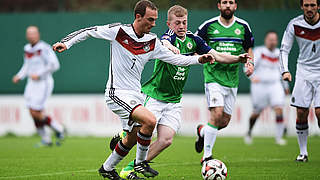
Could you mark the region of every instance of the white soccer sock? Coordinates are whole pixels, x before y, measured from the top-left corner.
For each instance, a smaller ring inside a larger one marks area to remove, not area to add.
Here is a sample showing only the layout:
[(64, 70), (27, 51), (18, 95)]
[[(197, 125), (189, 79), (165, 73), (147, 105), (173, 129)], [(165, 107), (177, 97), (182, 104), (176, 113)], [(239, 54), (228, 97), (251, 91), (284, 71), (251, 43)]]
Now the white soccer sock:
[(152, 136), (145, 135), (143, 134), (139, 131), (137, 134), (137, 144), (136, 159), (135, 163), (137, 164), (143, 161), (145, 161), (149, 150), (149, 148), (151, 141)]
[(55, 131), (59, 133), (63, 133), (63, 126), (57, 121), (48, 116), (47, 118), (46, 116), (48, 123), (48, 125)]
[(104, 163), (103, 166), (106, 171), (110, 171), (114, 169), (117, 164), (127, 155), (130, 150), (130, 149), (123, 145), (122, 141), (119, 141), (114, 150)]
[(307, 148), (307, 143), (308, 133), (308, 129), (304, 129), (306, 130), (297, 130), (298, 140), (300, 150), (300, 154), (303, 155), (308, 155)]
[(283, 137), (284, 129), (285, 126), (283, 122), (277, 122), (276, 125), (276, 138), (275, 136), (276, 140), (279, 140)]
[(218, 128), (208, 123), (203, 129), (204, 137), (204, 151), (203, 158), (206, 158), (212, 156), (212, 150), (215, 143), (216, 137), (218, 133)]

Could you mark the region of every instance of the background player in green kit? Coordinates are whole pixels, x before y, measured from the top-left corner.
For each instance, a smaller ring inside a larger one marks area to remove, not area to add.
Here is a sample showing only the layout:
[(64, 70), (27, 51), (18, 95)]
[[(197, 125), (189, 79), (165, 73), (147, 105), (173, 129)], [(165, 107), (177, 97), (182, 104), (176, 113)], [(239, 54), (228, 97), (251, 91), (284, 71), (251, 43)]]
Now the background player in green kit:
[[(212, 149), (214, 145), (218, 131), (219, 130), (226, 127), (230, 121), (233, 107), (234, 106), (239, 82), (239, 63), (233, 64), (223, 64), (216, 62), (211, 65), (205, 63), (204, 67), (205, 91), (210, 112), (210, 118), (207, 125), (199, 125), (197, 128), (197, 132), (198, 138), (195, 144), (196, 151), (200, 154), (204, 148), (204, 153), (201, 162), (212, 159)], [(234, 16), (237, 6), (236, 0), (218, 0), (217, 6), (220, 11), (220, 15), (204, 22), (198, 29), (196, 34), (201, 37), (207, 42), (209, 46), (219, 52), (224, 52), (235, 55), (238, 55), (244, 52), (248, 52), (251, 57), (253, 57), (252, 48), (254, 44), (254, 39), (252, 35), (251, 30), (247, 22)], [(246, 73), (247, 77), (251, 75), (253, 71), (253, 64), (250, 60), (245, 66), (247, 68)]]
[[(142, 90), (146, 97), (144, 106), (148, 108), (157, 117), (157, 140), (152, 143), (148, 153), (147, 160), (150, 161), (156, 157), (162, 151), (171, 145), (174, 136), (180, 127), (181, 121), (181, 115), (182, 107), (180, 102), (189, 71), (189, 67), (178, 66), (169, 64), (157, 59), (155, 62), (154, 71), (151, 78), (142, 86)], [(249, 57), (246, 53), (240, 56), (236, 56), (219, 53), (211, 48), (199, 37), (192, 34), (191, 32), (187, 31), (187, 17), (188, 13), (186, 9), (180, 6), (176, 5), (168, 9), (168, 19), (167, 24), (169, 28), (161, 38), (162, 43), (171, 50), (176, 53), (187, 55), (210, 53), (215, 57), (216, 61), (224, 63), (231, 63), (246, 62)], [(127, 179), (139, 179), (139, 177), (134, 173), (132, 160), (120, 173), (120, 177)]]

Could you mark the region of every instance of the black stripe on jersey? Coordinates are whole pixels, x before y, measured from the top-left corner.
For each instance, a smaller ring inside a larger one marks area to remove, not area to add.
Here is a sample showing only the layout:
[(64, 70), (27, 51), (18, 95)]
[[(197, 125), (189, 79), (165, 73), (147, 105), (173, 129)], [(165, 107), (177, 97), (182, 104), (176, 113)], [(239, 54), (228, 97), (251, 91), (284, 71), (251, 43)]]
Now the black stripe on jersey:
[(112, 100), (117, 104), (123, 108), (130, 113), (131, 113), (133, 109), (126, 103), (120, 99), (116, 96), (115, 96), (114, 92), (115, 90), (114, 88), (110, 88), (109, 92), (109, 96), (111, 100)]
[(63, 43), (66, 42), (78, 35), (86, 31), (93, 30), (97, 31), (97, 27), (95, 26), (96, 27), (92, 27), (81, 29), (72, 33), (68, 35), (59, 42)]
[(113, 88), (113, 73), (112, 58), (112, 45), (110, 42), (110, 68), (111, 72), (110, 73), (111, 77), (111, 81), (110, 88)]

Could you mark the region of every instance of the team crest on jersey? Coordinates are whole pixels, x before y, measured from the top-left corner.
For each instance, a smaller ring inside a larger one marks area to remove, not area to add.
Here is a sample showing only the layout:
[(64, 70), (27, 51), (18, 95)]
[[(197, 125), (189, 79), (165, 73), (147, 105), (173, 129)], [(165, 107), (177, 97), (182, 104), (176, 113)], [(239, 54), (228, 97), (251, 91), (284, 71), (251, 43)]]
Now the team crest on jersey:
[(162, 39), (166, 39), (166, 40), (170, 39), (170, 36), (166, 35), (162, 36)]
[(237, 28), (238, 29), (234, 29), (236, 30), (234, 31), (236, 35), (240, 35), (241, 34), (241, 30)]
[(129, 44), (128, 40), (126, 38), (123, 42), (123, 43), (128, 44)]
[(176, 46), (179, 50), (179, 46), (180, 46), (178, 42), (176, 45)]
[(145, 52), (148, 52), (150, 49), (150, 44), (146, 44), (143, 48)]
[(188, 42), (187, 45), (188, 49), (191, 50), (193, 46), (191, 42)]
[(220, 33), (219, 30), (216, 29), (213, 33), (214, 34), (219, 34)]

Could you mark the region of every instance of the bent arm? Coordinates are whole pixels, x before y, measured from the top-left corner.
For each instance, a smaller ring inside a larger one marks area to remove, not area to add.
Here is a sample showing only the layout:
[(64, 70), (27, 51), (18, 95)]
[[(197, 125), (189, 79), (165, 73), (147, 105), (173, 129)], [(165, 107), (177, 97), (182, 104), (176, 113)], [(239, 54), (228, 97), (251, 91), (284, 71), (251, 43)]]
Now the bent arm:
[(22, 80), (23, 79), (27, 76), (27, 70), (28, 66), (26, 62), (26, 60), (24, 60), (24, 62), (18, 73), (16, 74), (16, 78), (17, 77)]

